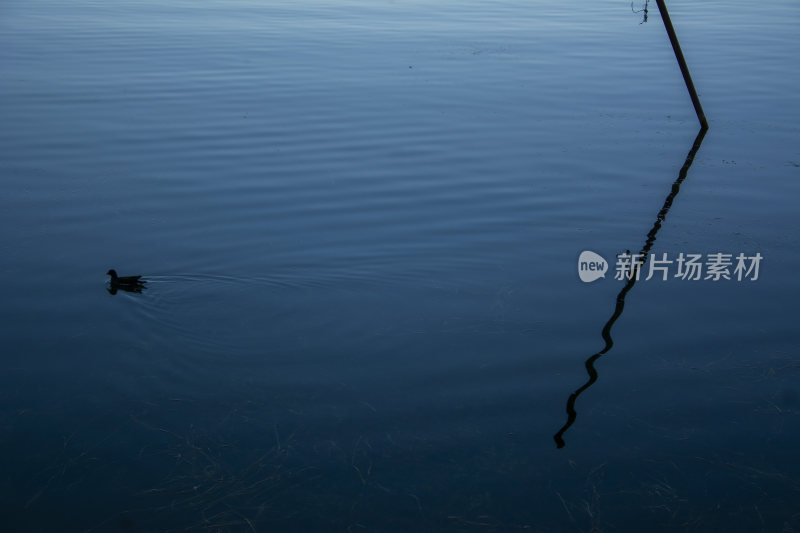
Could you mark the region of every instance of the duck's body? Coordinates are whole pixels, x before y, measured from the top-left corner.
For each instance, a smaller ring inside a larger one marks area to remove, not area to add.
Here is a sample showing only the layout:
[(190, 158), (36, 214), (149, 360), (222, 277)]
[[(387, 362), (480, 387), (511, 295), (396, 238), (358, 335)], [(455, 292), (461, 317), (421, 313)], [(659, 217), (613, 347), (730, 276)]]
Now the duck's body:
[(118, 276), (116, 271), (113, 268), (107, 271), (106, 275), (111, 276), (110, 282), (112, 287), (127, 288), (141, 288), (145, 282), (141, 275), (133, 276)]

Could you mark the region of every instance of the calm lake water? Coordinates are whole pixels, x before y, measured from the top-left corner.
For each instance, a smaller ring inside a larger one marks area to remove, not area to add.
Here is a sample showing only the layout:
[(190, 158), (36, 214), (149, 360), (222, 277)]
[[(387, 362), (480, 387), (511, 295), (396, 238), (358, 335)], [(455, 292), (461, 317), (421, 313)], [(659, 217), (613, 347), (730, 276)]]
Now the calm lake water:
[[(800, 336), (798, 332), (800, 140), (798, 1), (670, 1), (669, 9), (711, 127), (690, 159), (699, 126), (654, 2), (646, 24), (626, 1), (262, 1), (248, 0), (76, 2), (5, 0), (0, 7), (0, 273), (3, 277), (0, 433), (2, 530), (12, 532), (280, 531), (329, 532), (800, 531)], [(616, 253), (645, 250), (655, 254), (762, 254), (758, 279), (696, 280), (657, 276), (634, 284), (615, 279)], [(576, 259), (588, 249), (609, 261), (605, 279), (581, 283)], [(145, 291), (109, 293), (107, 269), (147, 277)]]

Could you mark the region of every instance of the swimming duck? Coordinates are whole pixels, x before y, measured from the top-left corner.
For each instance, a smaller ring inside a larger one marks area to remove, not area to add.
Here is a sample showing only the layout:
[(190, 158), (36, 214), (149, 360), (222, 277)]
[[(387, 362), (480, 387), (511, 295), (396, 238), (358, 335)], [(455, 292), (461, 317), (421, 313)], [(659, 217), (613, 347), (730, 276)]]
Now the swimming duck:
[(141, 275), (133, 276), (118, 276), (117, 272), (112, 268), (105, 273), (111, 277), (110, 282), (111, 287), (110, 292), (115, 295), (117, 289), (124, 290), (130, 292), (140, 292), (144, 287), (145, 280), (141, 279)]

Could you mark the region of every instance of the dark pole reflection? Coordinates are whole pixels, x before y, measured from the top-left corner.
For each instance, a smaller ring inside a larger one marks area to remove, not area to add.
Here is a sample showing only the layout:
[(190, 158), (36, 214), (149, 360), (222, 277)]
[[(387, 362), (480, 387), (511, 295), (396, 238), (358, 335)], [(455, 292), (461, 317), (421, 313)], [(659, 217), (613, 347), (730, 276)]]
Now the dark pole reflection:
[(585, 365), (589, 378), (587, 382), (571, 394), (566, 402), (567, 421), (561, 429), (553, 436), (558, 448), (566, 446), (562, 435), (570, 428), (577, 418), (575, 403), (578, 397), (598, 379), (598, 374), (594, 366), (596, 361), (613, 348), (613, 340), (611, 336), (611, 330), (614, 324), (623, 312), (626, 296), (635, 284), (638, 277), (638, 272), (645, 264), (650, 250), (672, 204), (680, 189), (681, 184), (685, 179), (707, 131), (707, 127), (702, 127), (698, 133), (675, 182), (673, 184), (670, 192), (657, 216), (654, 224), (647, 234), (645, 243), (640, 252), (641, 262), (633, 262), (631, 276), (617, 296), (615, 308), (612, 315), (603, 327), (601, 334), (605, 344), (604, 348), (587, 359)]

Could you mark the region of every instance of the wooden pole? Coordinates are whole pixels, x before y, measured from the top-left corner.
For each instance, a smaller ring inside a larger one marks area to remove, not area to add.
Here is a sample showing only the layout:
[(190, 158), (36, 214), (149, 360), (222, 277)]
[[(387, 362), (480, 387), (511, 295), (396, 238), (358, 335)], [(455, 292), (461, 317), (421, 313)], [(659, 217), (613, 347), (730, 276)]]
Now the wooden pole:
[(664, 0), (656, 0), (663, 22), (671, 43), (688, 91), (698, 118), (702, 129), (708, 129), (708, 124), (693, 83), (678, 40), (671, 22)]

